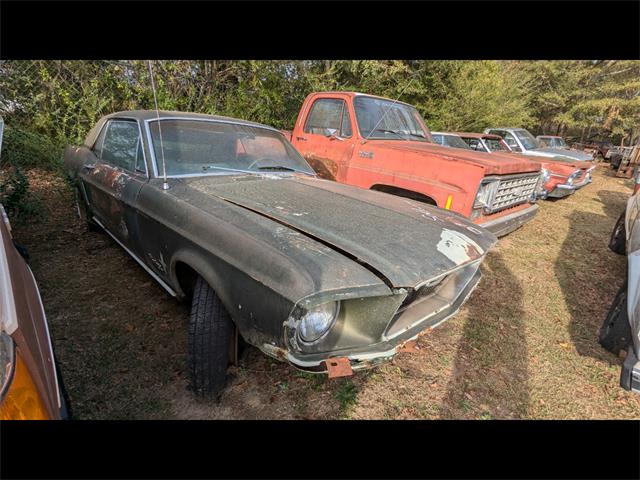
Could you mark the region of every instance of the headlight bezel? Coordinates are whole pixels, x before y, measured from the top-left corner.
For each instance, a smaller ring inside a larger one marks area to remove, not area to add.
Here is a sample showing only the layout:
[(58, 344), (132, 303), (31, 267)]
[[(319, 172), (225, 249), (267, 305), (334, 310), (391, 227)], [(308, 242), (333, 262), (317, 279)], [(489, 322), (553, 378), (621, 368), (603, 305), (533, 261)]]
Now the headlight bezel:
[[(327, 336), (336, 323), (341, 311), (341, 301), (334, 300), (305, 308), (301, 307), (296, 308), (289, 317), (289, 321), (295, 323), (296, 335), (297, 341), (304, 345), (315, 345)], [(325, 309), (330, 308), (330, 312), (329, 319), (321, 329), (316, 329), (316, 335), (311, 336), (304, 334), (305, 327), (311, 321), (312, 315), (317, 313), (321, 309)]]
[(476, 195), (474, 199), (473, 209), (480, 209), (487, 210), (489, 209), (496, 191), (499, 184), (499, 179), (491, 179), (489, 180), (483, 180), (480, 184), (477, 191)]

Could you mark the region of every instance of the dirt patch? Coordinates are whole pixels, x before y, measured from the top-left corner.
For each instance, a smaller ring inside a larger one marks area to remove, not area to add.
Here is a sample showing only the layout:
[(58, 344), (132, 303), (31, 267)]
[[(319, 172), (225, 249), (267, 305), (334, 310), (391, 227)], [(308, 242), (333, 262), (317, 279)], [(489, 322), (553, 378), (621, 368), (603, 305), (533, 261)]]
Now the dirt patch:
[(44, 214), (27, 224), (14, 224), (14, 236), (28, 249), (50, 323), (54, 344), (76, 418), (280, 419), (285, 418), (640, 418), (640, 397), (618, 387), (621, 360), (600, 348), (595, 335), (625, 274), (625, 259), (607, 250), (608, 237), (631, 191), (631, 182), (611, 176), (603, 164), (596, 172), (593, 183), (566, 199), (541, 202), (538, 218), (501, 240), (483, 264), (483, 280), (461, 312), (433, 332), (420, 336), (416, 353), (401, 353), (390, 363), (352, 377), (333, 380), (299, 372), (249, 347), (237, 367), (232, 367), (230, 385), (218, 403), (200, 402), (186, 388), (186, 341), (188, 306), (175, 301), (106, 235), (89, 231), (77, 218), (73, 193), (64, 180), (45, 172), (31, 172), (28, 176), (35, 194), (43, 200)]

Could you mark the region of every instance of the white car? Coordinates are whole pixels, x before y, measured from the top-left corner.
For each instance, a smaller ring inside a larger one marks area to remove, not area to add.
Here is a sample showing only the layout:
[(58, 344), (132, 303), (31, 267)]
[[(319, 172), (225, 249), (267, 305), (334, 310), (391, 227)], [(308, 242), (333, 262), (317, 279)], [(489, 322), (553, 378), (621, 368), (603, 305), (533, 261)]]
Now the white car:
[(628, 261), (628, 269), (627, 278), (616, 296), (599, 333), (599, 339), (602, 346), (616, 355), (622, 350), (627, 349), (627, 354), (622, 369), (620, 383), (623, 388), (640, 394), (640, 217), (640, 168), (636, 172), (635, 179), (636, 187), (635, 192), (628, 201), (626, 208), (614, 228), (609, 246), (615, 253), (626, 254)]
[(535, 138), (528, 130), (521, 128), (501, 127), (503, 128), (486, 128), (483, 132), (501, 136), (512, 150), (530, 156), (552, 158), (569, 159), (575, 161), (593, 161), (593, 155), (585, 152), (560, 148), (553, 148), (549, 147), (541, 141)]

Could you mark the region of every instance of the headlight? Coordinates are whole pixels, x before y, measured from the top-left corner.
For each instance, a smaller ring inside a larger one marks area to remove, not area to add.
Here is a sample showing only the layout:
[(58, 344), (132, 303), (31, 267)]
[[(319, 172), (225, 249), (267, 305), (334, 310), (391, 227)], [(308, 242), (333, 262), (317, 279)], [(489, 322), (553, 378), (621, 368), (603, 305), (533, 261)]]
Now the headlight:
[(573, 185), (574, 180), (581, 174), (581, 170), (577, 170), (570, 175), (569, 176), (566, 183), (569, 185)]
[(323, 335), (327, 333), (334, 324), (339, 312), (340, 306), (340, 302), (329, 302), (303, 311), (299, 317), (298, 334), (300, 338), (303, 342), (310, 343), (314, 342), (320, 339)]
[(11, 382), (15, 368), (15, 352), (13, 339), (9, 335), (2, 331), (0, 334), (0, 402), (3, 399), (11, 383)]
[(495, 181), (485, 182), (481, 183), (476, 196), (474, 203), (474, 208), (489, 207), (495, 191), (498, 185), (498, 181), (496, 179)]

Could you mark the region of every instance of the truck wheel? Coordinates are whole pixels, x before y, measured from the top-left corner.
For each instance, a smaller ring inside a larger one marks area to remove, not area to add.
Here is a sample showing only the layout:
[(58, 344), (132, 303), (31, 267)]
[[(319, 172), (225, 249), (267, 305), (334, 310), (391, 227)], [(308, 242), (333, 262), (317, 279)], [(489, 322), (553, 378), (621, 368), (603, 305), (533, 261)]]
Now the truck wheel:
[(631, 340), (631, 331), (628, 319), (627, 310), (627, 282), (625, 281), (616, 296), (605, 319), (599, 332), (599, 342), (604, 348), (612, 353), (617, 355), (620, 351), (628, 346)]
[(228, 313), (216, 293), (202, 277), (198, 276), (194, 288), (189, 325), (188, 338), (188, 358), (191, 387), (197, 396), (217, 398), (225, 386), (227, 369), (229, 361), (229, 347), (234, 325)]
[(609, 244), (609, 248), (615, 253), (622, 255), (626, 254), (625, 253), (626, 234), (625, 227), (625, 220), (626, 212), (623, 212), (616, 223), (611, 236)]

